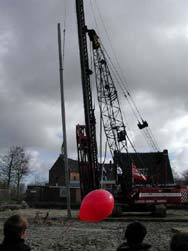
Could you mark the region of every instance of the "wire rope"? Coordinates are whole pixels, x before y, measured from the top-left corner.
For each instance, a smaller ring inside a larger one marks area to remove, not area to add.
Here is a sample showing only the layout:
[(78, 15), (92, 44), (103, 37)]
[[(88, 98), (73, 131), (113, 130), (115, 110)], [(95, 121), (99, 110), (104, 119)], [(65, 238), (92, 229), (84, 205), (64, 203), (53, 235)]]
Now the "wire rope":
[[(120, 65), (111, 42), (110, 37), (106, 28), (106, 26), (101, 14), (101, 13), (96, 0), (94, 2), (96, 6), (97, 12), (98, 10), (99, 17), (104, 28), (104, 30), (106, 34), (107, 38), (109, 42), (110, 47), (115, 59), (117, 64), (119, 68), (119, 70), (121, 74), (121, 76), (120, 76), (119, 72), (116, 70), (116, 73), (120, 79), (122, 83), (123, 84), (126, 91), (126, 95), (124, 91), (124, 95), (126, 99), (127, 97), (127, 100), (131, 99), (131, 102), (129, 100), (129, 105), (131, 105), (131, 108), (135, 116), (139, 123), (139, 119), (141, 119), (141, 121), (144, 121), (142, 116), (131, 94), (130, 93), (127, 80), (124, 74), (123, 73)], [(157, 142), (153, 135), (151, 131), (151, 129), (149, 129), (150, 133), (148, 133), (148, 137), (151, 137), (151, 140), (155, 146), (156, 149), (159, 149)], [(96, 25), (97, 23), (95, 15), (95, 12), (92, 4), (93, 14), (95, 19)], [(121, 77), (122, 76), (123, 76), (123, 80)], [(116, 69), (115, 67), (114, 67), (113, 65), (114, 69)], [(96, 26), (98, 26), (97, 24)], [(132, 104), (130, 103), (132, 102)], [(135, 111), (133, 110), (135, 109)], [(138, 113), (138, 117), (137, 115)], [(134, 106), (134, 109), (133, 108)]]
[[(139, 118), (143, 121), (143, 119), (140, 114), (138, 109), (136, 108), (135, 108), (137, 112), (138, 113), (135, 112), (134, 107), (136, 107), (135, 103), (130, 94), (126, 89), (126, 93), (125, 94), (124, 87), (123, 89), (121, 82), (122, 82), (121, 75), (120, 77), (119, 73), (115, 67), (109, 55), (105, 49), (104, 48), (104, 46), (103, 45), (103, 49), (104, 49), (106, 54), (108, 59), (109, 59), (109, 61), (111, 65), (111, 71), (113, 72), (113, 75), (116, 79), (117, 83), (121, 89), (124, 95), (124, 96), (127, 100), (127, 102), (128, 102), (135, 117), (138, 121), (139, 123)], [(153, 146), (151, 147), (154, 149), (158, 151), (159, 151), (159, 148), (156, 141), (152, 135), (151, 129), (150, 130), (151, 133), (147, 132), (147, 137), (150, 137), (150, 141), (151, 141)], [(130, 102), (129, 98), (131, 99), (132, 103)], [(119, 79), (116, 77), (117, 75), (119, 78)], [(139, 117), (137, 116), (137, 114), (139, 115), (140, 116)], [(116, 74), (114, 74), (115, 71)], [(114, 71), (113, 69), (114, 67)], [(147, 128), (146, 129), (147, 131)]]

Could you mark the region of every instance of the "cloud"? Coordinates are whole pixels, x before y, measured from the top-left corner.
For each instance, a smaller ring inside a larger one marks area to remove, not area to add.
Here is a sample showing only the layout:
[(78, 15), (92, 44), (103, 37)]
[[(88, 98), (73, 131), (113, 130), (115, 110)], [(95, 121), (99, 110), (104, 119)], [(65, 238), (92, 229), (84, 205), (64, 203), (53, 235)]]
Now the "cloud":
[[(77, 123), (84, 124), (83, 99), (81, 82), (77, 32), (77, 27), (74, 1), (47, 0), (39, 1), (33, 0), (29, 1), (19, 0), (11, 1), (0, 1), (0, 126), (0, 148), (1, 152), (13, 145), (21, 145), (32, 152), (33, 160), (32, 165), (44, 175), (59, 155), (62, 140), (61, 112), (57, 36), (57, 23), (61, 22), (63, 28), (66, 7), (66, 34), (64, 75), (68, 152), (69, 156), (77, 158), (75, 127)], [(86, 12), (85, 12), (88, 28), (95, 27), (115, 66), (125, 76), (132, 95), (142, 115), (148, 122), (161, 149), (167, 148), (172, 157), (172, 163), (180, 170), (186, 169), (187, 163), (187, 144), (186, 137), (188, 129), (187, 122), (187, 109), (188, 75), (187, 71), (188, 59), (188, 32), (187, 1), (151, 1), (119, 0), (115, 2), (111, 0), (95, 1), (84, 1)], [(129, 131), (139, 151), (150, 151), (141, 133), (137, 127), (137, 120), (133, 115), (128, 103), (122, 97), (120, 92), (122, 109), (129, 126)], [(97, 138), (99, 134), (99, 112), (97, 106), (96, 97), (92, 97), (96, 104), (97, 130)], [(115, 62), (117, 57), (119, 65)], [(93, 90), (93, 96), (97, 93)]]

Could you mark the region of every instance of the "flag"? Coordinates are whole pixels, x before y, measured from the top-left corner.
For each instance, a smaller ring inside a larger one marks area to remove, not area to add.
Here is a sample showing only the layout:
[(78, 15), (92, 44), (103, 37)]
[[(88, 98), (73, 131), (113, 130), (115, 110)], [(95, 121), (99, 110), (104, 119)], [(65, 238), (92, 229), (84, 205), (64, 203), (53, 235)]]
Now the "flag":
[(134, 165), (132, 165), (132, 172), (133, 178), (141, 181), (146, 181), (147, 180), (146, 176), (139, 172), (136, 166)]

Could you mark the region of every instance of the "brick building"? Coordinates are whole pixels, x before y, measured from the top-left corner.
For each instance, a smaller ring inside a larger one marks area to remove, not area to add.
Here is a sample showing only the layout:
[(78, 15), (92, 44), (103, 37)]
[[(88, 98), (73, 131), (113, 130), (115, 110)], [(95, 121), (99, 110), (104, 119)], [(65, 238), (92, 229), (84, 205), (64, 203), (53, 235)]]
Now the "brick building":
[[(49, 171), (49, 181), (48, 185), (42, 186), (30, 185), (27, 189), (26, 199), (29, 205), (32, 206), (45, 207), (43, 206), (50, 207), (66, 207), (66, 192), (65, 171), (63, 159), (63, 155), (62, 157), (61, 153)], [(81, 201), (80, 188), (79, 174), (78, 169), (78, 164), (76, 160), (68, 159), (68, 164), (70, 172), (70, 187), (71, 203), (72, 207), (77, 206), (79, 206)]]
[[(66, 192), (65, 171), (63, 159), (63, 155), (61, 153), (49, 171), (49, 184), (45, 186), (28, 186), (27, 193), (27, 200), (29, 204), (42, 206), (47, 204), (47, 206), (52, 205), (66, 206)], [(147, 182), (154, 185), (167, 184), (174, 184), (173, 176), (168, 155), (168, 151), (164, 150), (163, 152), (147, 153), (139, 153), (139, 159), (138, 154), (134, 153), (130, 153), (129, 156), (125, 153), (121, 153), (121, 158), (125, 164), (126, 168), (131, 168), (133, 163), (148, 177)], [(81, 201), (80, 182), (78, 166), (78, 162), (72, 159), (68, 159), (68, 163), (70, 174), (70, 186), (71, 202), (72, 206), (75, 205), (79, 206)], [(104, 165), (103, 178), (103, 188), (111, 191), (116, 178), (114, 173), (114, 169), (111, 162)]]
[[(59, 155), (58, 159), (56, 160), (54, 164), (49, 171), (49, 186), (55, 186), (60, 187), (61, 190), (66, 192), (65, 171), (63, 159), (63, 155)], [(78, 168), (78, 163), (77, 161), (72, 159), (68, 159), (68, 165), (70, 173), (70, 187), (71, 199), (73, 203), (80, 203), (81, 199), (80, 192), (80, 182)]]

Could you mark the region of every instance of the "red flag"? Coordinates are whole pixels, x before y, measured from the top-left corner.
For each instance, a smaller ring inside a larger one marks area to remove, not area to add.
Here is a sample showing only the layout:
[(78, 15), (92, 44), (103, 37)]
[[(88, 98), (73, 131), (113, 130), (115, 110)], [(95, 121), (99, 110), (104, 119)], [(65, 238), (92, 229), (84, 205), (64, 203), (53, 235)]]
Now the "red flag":
[(135, 165), (132, 165), (132, 172), (133, 178), (141, 181), (146, 181), (147, 180), (146, 176), (145, 176), (141, 173), (140, 173)]

